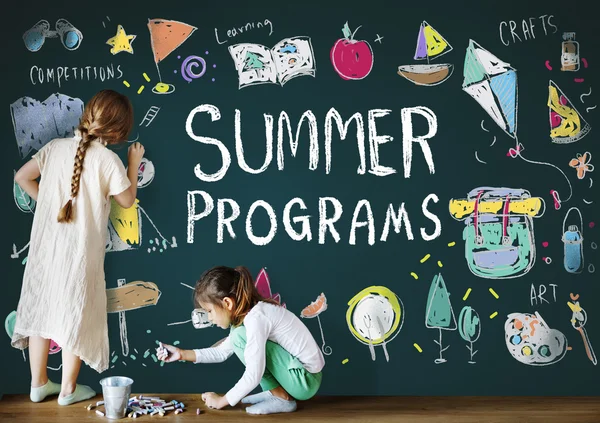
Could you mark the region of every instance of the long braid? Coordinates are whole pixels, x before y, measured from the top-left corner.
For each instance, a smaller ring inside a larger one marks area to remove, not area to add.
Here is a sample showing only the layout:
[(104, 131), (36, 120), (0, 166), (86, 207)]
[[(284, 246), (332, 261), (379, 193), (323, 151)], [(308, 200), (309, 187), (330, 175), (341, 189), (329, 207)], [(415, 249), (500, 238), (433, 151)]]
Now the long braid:
[(74, 214), (73, 211), (73, 203), (79, 192), (81, 176), (83, 169), (83, 164), (87, 150), (93, 140), (97, 138), (97, 137), (89, 133), (86, 123), (82, 123), (78, 129), (81, 133), (81, 139), (79, 142), (78, 148), (75, 155), (73, 173), (71, 181), (71, 194), (70, 198), (60, 211), (57, 218), (58, 222), (63, 223), (69, 223), (73, 221)]
[(121, 143), (126, 140), (133, 124), (133, 109), (128, 97), (111, 90), (101, 90), (89, 101), (84, 110), (78, 128), (81, 138), (78, 145), (74, 160), (73, 173), (71, 180), (71, 186), (70, 197), (66, 204), (61, 208), (57, 217), (58, 222), (65, 223), (73, 222), (74, 217), (74, 209), (75, 201), (79, 193), (84, 160), (88, 149), (92, 141), (101, 140), (104, 145)]

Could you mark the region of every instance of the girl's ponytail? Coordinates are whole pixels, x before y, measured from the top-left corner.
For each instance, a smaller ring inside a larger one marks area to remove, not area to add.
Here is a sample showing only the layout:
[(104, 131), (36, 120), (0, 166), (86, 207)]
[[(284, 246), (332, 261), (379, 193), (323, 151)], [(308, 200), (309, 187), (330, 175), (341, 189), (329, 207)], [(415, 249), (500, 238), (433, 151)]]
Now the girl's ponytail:
[(222, 266), (217, 266), (203, 273), (195, 287), (194, 294), (194, 300), (195, 306), (200, 306), (201, 303), (210, 303), (221, 307), (221, 301), (226, 297), (233, 299), (235, 303), (235, 307), (232, 311), (231, 321), (232, 325), (237, 326), (241, 324), (244, 318), (248, 313), (258, 302), (262, 301), (278, 305), (274, 300), (261, 297), (256, 288), (250, 271), (245, 266), (240, 266), (233, 268)]
[(236, 305), (233, 315), (235, 320), (234, 325), (238, 325), (253, 306), (257, 304), (262, 299), (258, 293), (255, 287), (252, 276), (247, 268), (243, 266), (237, 266), (235, 269), (239, 276), (236, 284), (234, 296)]

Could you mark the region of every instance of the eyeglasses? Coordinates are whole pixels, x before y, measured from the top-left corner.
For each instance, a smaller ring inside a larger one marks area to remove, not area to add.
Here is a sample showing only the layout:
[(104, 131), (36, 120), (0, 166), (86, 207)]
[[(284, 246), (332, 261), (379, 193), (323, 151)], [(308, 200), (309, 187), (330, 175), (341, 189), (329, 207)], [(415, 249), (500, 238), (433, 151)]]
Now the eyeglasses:
[(50, 29), (49, 21), (41, 20), (23, 34), (23, 38), (26, 48), (32, 52), (38, 52), (42, 47), (46, 38), (55, 38), (59, 37), (64, 47), (68, 50), (76, 50), (80, 45), (83, 39), (83, 34), (65, 19), (60, 18), (56, 23), (54, 31)]

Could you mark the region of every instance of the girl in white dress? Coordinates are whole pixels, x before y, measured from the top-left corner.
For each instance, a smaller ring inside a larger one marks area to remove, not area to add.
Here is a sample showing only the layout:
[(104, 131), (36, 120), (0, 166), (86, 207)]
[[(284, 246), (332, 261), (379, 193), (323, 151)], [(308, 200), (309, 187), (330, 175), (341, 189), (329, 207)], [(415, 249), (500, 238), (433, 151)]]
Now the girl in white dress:
[[(22, 350), (29, 347), (30, 366), (32, 376), (30, 397), (33, 402), (42, 401), (46, 396), (60, 393), (58, 400), (59, 405), (67, 405), (93, 397), (96, 393), (88, 386), (76, 384), (82, 360), (98, 372), (108, 369), (109, 351), (107, 324), (107, 305), (104, 263), (111, 195), (121, 207), (128, 208), (134, 204), (137, 192), (138, 169), (145, 150), (139, 143), (132, 144), (128, 152), (128, 171), (124, 166), (119, 157), (106, 146), (126, 142), (133, 123), (133, 109), (128, 97), (111, 90), (104, 90), (97, 93), (85, 107), (74, 138), (54, 139), (37, 152), (16, 174), (15, 180), (37, 203), (31, 231), (29, 253), (24, 273), (22, 287), (11, 345)], [(47, 364), (50, 338), (62, 348), (62, 385), (54, 383), (47, 377)]]

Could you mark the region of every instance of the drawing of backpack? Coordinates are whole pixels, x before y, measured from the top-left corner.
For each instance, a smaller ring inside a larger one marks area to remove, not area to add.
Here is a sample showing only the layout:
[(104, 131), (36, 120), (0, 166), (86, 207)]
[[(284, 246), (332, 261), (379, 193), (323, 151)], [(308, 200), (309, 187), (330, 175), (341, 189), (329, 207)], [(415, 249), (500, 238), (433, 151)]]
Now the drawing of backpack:
[(479, 187), (469, 192), (466, 199), (450, 199), (449, 210), (454, 219), (466, 222), (462, 237), (465, 242), (465, 255), (470, 271), (478, 277), (493, 279), (505, 279), (523, 276), (531, 269), (535, 261), (535, 247), (533, 223), (532, 218), (542, 216), (546, 206), (541, 198), (531, 196), (527, 190), (507, 188)]

